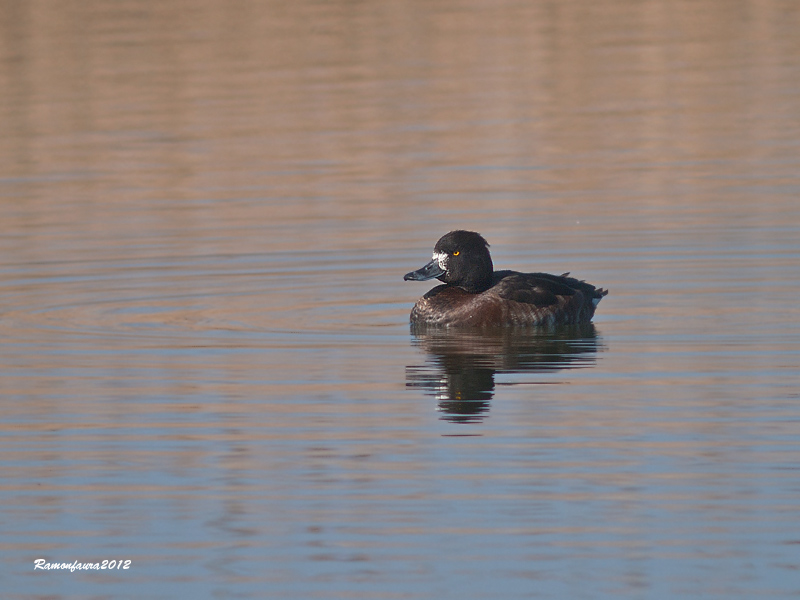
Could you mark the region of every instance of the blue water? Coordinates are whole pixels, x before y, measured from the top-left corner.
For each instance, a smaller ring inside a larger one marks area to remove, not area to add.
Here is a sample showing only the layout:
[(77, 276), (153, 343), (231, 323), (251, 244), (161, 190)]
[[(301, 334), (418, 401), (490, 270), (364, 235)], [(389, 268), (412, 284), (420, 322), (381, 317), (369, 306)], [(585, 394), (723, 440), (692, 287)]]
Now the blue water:
[[(97, 4), (39, 12), (29, 5), (5, 8), (9, 44), (0, 45), (0, 223), (0, 361), (2, 526), (0, 580), (4, 598), (458, 598), (787, 599), (800, 596), (800, 307), (800, 118), (800, 11), (786, 4), (761, 3), (739, 13), (723, 1), (705, 0), (689, 4), (614, 2), (558, 7), (509, 3), (381, 5), (217, 3)], [(496, 267), (572, 274), (610, 290), (590, 327), (544, 332), (411, 332), (407, 321), (412, 304), (432, 286), (401, 278), (428, 260), (437, 237), (456, 227), (478, 230), (489, 240)], [(131, 561), (127, 570), (35, 570), (37, 558), (52, 563)]]

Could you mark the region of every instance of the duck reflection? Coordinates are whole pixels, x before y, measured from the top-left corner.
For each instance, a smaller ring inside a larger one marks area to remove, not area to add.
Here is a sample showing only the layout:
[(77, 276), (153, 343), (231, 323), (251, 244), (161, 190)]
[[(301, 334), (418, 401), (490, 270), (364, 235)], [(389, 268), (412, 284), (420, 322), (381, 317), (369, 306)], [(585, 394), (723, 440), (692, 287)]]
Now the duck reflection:
[(583, 325), (531, 330), (459, 331), (424, 328), (412, 328), (412, 344), (423, 349), (428, 355), (423, 365), (411, 365), (406, 368), (407, 387), (421, 388), (436, 398), (444, 419), (455, 422), (480, 422), (488, 411), (494, 392), (496, 374), (514, 374), (551, 372), (573, 368), (594, 366), (599, 343), (596, 329), (592, 323)]

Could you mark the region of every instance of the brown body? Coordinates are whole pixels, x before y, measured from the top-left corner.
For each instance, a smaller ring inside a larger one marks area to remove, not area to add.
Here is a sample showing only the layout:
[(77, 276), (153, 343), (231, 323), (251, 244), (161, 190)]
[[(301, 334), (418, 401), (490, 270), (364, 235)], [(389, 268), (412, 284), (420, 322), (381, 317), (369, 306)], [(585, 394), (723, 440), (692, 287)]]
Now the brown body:
[(546, 326), (588, 323), (593, 317), (596, 304), (607, 293), (588, 284), (568, 277), (543, 274), (524, 274), (507, 271), (496, 274), (497, 283), (483, 292), (471, 293), (452, 285), (441, 285), (434, 288), (417, 302), (411, 312), (411, 322), (418, 325), (479, 327), (484, 326)]

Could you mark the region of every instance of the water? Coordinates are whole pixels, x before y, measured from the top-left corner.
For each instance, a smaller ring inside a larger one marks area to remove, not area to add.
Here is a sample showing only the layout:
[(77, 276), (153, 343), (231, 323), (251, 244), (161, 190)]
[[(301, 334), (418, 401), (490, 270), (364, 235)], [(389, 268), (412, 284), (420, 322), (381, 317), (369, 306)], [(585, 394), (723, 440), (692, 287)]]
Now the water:
[[(140, 2), (6, 3), (0, 8), (0, 337), (2, 524), (0, 580), (5, 598), (677, 598), (787, 598), (800, 596), (800, 307), (800, 37), (800, 11), (793, 2), (489, 3)], [(489, 240), (498, 268), (568, 272), (609, 290), (591, 327), (515, 334), (411, 333), (407, 323), (410, 307), (431, 285), (402, 281), (403, 274), (425, 263), (438, 236), (456, 227), (478, 230)], [(130, 560), (129, 569), (66, 572), (33, 569), (36, 558), (51, 563)]]

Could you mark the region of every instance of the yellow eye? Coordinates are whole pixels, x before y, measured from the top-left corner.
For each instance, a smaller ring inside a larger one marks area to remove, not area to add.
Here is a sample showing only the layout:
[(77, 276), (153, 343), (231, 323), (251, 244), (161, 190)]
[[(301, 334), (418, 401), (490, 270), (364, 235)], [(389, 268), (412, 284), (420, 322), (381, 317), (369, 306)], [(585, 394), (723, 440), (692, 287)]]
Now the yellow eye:
[(460, 251), (454, 251), (453, 254), (453, 256), (458, 256), (460, 253)]

